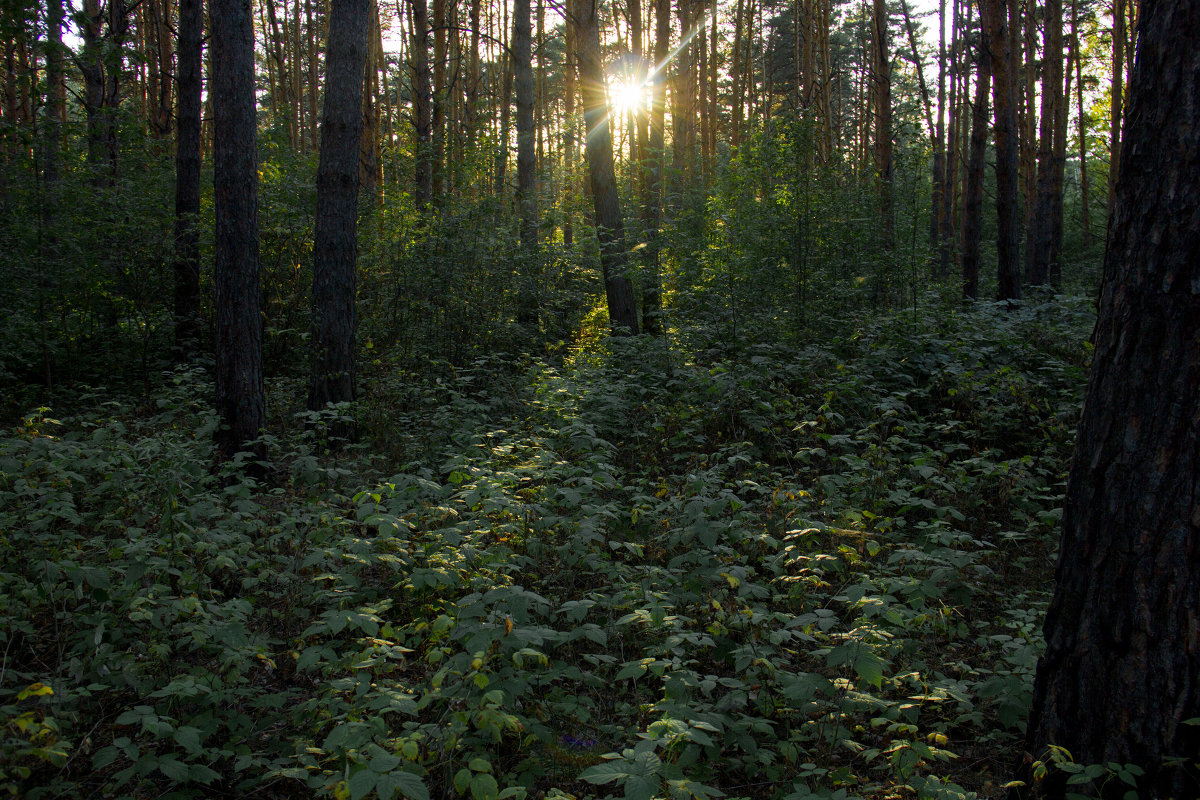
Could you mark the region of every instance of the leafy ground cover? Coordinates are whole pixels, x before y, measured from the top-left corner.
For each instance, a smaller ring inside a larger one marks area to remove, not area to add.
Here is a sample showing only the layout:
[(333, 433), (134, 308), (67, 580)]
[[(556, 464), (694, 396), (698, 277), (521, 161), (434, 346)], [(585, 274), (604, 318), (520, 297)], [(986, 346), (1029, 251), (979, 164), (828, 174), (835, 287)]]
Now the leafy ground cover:
[(204, 374), (177, 372), (151, 406), (93, 396), (88, 413), (56, 420), (39, 410), (0, 441), (0, 789), (21, 797), (465, 797), (785, 798), (998, 797), (1016, 759), (1039, 645), (1066, 469), (1085, 376), (1091, 313), (1086, 301), (1065, 298), (1012, 310), (986, 305), (847, 317), (799, 340), (689, 349), (687, 331), (656, 341), (586, 336), (561, 364), (504, 356), (423, 376), (377, 374), (362, 410), (372, 443), (337, 459), (326, 455), (319, 424), (268, 439), (269, 473), (256, 481), (235, 465), (215, 474)]

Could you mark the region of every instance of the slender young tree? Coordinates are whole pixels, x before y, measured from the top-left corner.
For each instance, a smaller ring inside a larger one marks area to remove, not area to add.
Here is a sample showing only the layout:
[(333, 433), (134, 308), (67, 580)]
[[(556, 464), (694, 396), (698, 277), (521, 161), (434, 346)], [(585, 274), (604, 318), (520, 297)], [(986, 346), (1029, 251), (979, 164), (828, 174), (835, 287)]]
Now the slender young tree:
[[(355, 384), (357, 211), (359, 182), (359, 145), (363, 127), (362, 108), (371, 0), (331, 0), (317, 184), (317, 211), (314, 235), (314, 271), (312, 301), (313, 342), (313, 365), (308, 401), (309, 410), (320, 411), (328, 404), (354, 401), (356, 394)], [(354, 438), (353, 423), (339, 423), (334, 433), (338, 438)]]
[(200, 333), (200, 263), (198, 225), (200, 206), (203, 11), (202, 0), (180, 0), (178, 16), (177, 79), (176, 148), (175, 241), (174, 266), (174, 342), (176, 359), (182, 361), (194, 356)]
[[(1200, 623), (1200, 294), (1197, 289), (1200, 218), (1195, 208), (1200, 182), (1200, 0), (1144, 0), (1115, 204), (1111, 216), (1092, 369), (1067, 490), (1055, 590), (1045, 623), (1047, 649), (1039, 665), (1026, 743), (1030, 757), (1042, 759), (1049, 744), (1066, 748), (1078, 764), (1138, 764), (1145, 772), (1136, 789), (1137, 797), (1200, 797), (1200, 776), (1195, 759), (1200, 747)], [(1043, 782), (1045, 796), (1060, 798), (1071, 789), (1060, 772)]]
[(581, 87), (589, 178), (610, 320), (616, 331), (637, 335), (639, 328), (632, 282), (627, 274), (628, 258), (618, 192), (613, 163), (612, 137), (605, 88), (605, 76), (600, 54), (598, 0), (571, 0), (571, 24), (575, 25), (579, 75)]
[(963, 201), (962, 246), (963, 296), (974, 299), (978, 297), (980, 245), (982, 218), (983, 173), (986, 148), (988, 113), (988, 94), (991, 78), (991, 51), (987, 44), (985, 34), (977, 52), (977, 70), (975, 95), (970, 136), (969, 155)]
[(216, 383), (216, 406), (221, 425), (216, 435), (220, 457), (224, 460), (245, 449), (266, 424), (262, 364), (262, 324), (259, 308), (260, 297), (257, 210), (257, 171), (253, 16), (250, 0), (212, 0), (210, 7), (211, 98), (214, 117), (213, 146), (215, 227)]

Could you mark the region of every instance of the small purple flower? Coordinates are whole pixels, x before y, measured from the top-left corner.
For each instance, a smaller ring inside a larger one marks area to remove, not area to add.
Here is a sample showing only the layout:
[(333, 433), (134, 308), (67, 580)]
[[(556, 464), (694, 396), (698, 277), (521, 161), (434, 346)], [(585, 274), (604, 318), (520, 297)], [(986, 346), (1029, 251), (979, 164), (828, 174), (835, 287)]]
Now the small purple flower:
[(585, 737), (577, 737), (571, 734), (563, 734), (561, 738), (564, 743), (570, 748), (582, 750), (589, 749), (596, 746), (598, 743), (597, 739)]

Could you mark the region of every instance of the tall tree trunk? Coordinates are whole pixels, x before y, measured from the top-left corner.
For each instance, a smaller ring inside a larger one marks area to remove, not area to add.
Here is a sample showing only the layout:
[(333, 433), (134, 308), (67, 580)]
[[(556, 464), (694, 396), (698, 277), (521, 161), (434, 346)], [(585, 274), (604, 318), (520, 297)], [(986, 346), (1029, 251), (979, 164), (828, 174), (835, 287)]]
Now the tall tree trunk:
[[(313, 364), (307, 408), (318, 412), (330, 404), (355, 400), (357, 207), (360, 173), (359, 144), (362, 137), (363, 117), (364, 71), (367, 65), (368, 33), (372, 13), (379, 14), (373, 0), (332, 0), (326, 54), (326, 74), (317, 183), (317, 212), (314, 235), (314, 271), (312, 301)], [(335, 438), (354, 438), (354, 424), (340, 421), (330, 429)]]
[(918, 46), (915, 31), (906, 0), (901, 0), (901, 8), (913, 61), (917, 71), (919, 88), (931, 145), (934, 152), (934, 176), (933, 206), (930, 216), (929, 238), (931, 246), (936, 246), (938, 234), (938, 207), (936, 186), (940, 183), (940, 176), (936, 173), (940, 171), (939, 159), (936, 154), (939, 144), (939, 136), (933, 118), (930, 94), (925, 80), (922, 59)]
[(665, 85), (662, 74), (670, 51), (670, 0), (655, 0), (655, 28), (654, 61), (656, 72), (650, 84), (649, 137), (647, 160), (648, 172), (645, 183), (646, 194), (643, 201), (643, 226), (645, 230), (646, 246), (642, 251), (644, 255), (644, 276), (641, 295), (642, 321), (646, 333), (656, 336), (662, 334), (662, 321), (660, 263), (661, 244), (660, 231), (662, 216), (666, 153), (665, 146)]
[(874, 160), (881, 221), (881, 244), (885, 250), (892, 250), (895, 242), (895, 224), (893, 204), (893, 187), (891, 73), (890, 53), (888, 39), (888, 13), (885, 0), (873, 0), (872, 27), (872, 84), (874, 91), (875, 126), (874, 137)]
[(946, 88), (945, 83), (946, 64), (945, 31), (945, 0), (939, 0), (939, 56), (937, 116), (933, 164), (933, 209), (938, 257), (936, 272), (938, 279), (944, 280), (949, 276), (951, 236), (945, 186), (947, 179), (945, 121)]
[(499, 124), (499, 138), (497, 149), (495, 167), (495, 193), (500, 196), (504, 196), (507, 183), (507, 169), (509, 153), (509, 142), (511, 127), (511, 113), (513, 102), (513, 66), (508, 44), (507, 0), (502, 0), (504, 41), (502, 45), (503, 54), (501, 58), (501, 88), (498, 99), (500, 105)]
[(481, 0), (469, 0), (470, 47), (466, 90), (464, 124), (466, 129), (467, 143), (473, 147), (478, 135), (478, 109), (481, 80), (480, 37), (480, 24)]
[(308, 114), (311, 123), (309, 127), (309, 149), (314, 150), (318, 148), (318, 138), (317, 111), (319, 87), (317, 62), (318, 56), (316, 37), (316, 24), (314, 18), (312, 0), (305, 0), (305, 17), (307, 40), (307, 92)]
[(1041, 115), (1038, 162), (1036, 208), (1031, 218), (1026, 257), (1026, 282), (1035, 286), (1047, 284), (1054, 255), (1052, 216), (1055, 202), (1054, 193), (1054, 179), (1059, 109), (1063, 102), (1063, 56), (1061, 0), (1045, 0), (1045, 45), (1042, 64)]
[(576, 26), (568, 23), (565, 27), (563, 77), (564, 109), (563, 144), (565, 154), (564, 165), (564, 188), (562, 200), (563, 212), (563, 246), (570, 247), (574, 244), (573, 201), (576, 195), (575, 161), (578, 150), (576, 135), (576, 55), (575, 34)]
[(433, 143), (433, 195), (438, 198), (445, 192), (444, 185), (447, 116), (446, 112), (449, 100), (449, 88), (447, 82), (447, 17), (446, 0), (433, 0), (433, 35), (434, 43), (432, 129)]
[[(371, 207), (378, 202), (382, 179), (381, 174), (380, 129), (380, 104), (379, 79), (382, 56), (381, 24), (378, 0), (370, 0), (366, 39), (366, 54), (363, 60), (363, 85), (360, 90), (361, 108), (360, 138), (358, 142), (359, 158), (359, 176), (357, 189)], [(330, 26), (333, 22), (331, 9)], [(323, 117), (322, 128), (326, 124)], [(327, 75), (330, 70), (327, 62)]]
[[(1130, 793), (1140, 797), (1200, 797), (1195, 755), (1200, 752), (1200, 576), (1200, 303), (1196, 254), (1200, 252), (1200, 219), (1194, 203), (1200, 192), (1200, 9), (1196, 0), (1145, 0), (1114, 208), (1111, 214), (1093, 362), (1067, 490), (1055, 590), (1045, 622), (1046, 651), (1038, 668), (1025, 748), (1034, 758), (1043, 758), (1050, 743), (1068, 749), (1076, 764), (1138, 764), (1145, 772)], [(1090, 788), (1064, 785), (1068, 776), (1057, 772), (1041, 784), (1048, 798)]]
[(628, 264), (623, 221), (613, 165), (612, 137), (606, 97), (604, 70), (600, 55), (599, 26), (597, 0), (571, 0), (572, 22), (576, 27), (576, 38), (586, 137), (586, 150), (590, 184), (610, 321), (617, 333), (638, 334), (637, 312), (632, 284), (627, 274)]
[(1084, 111), (1082, 57), (1078, 27), (1079, 0), (1072, 0), (1072, 48), (1077, 54), (1075, 59), (1079, 149), (1080, 160), (1081, 225), (1083, 236), (1083, 249), (1085, 253), (1091, 249), (1090, 192), (1088, 165), (1087, 132), (1087, 116)]
[(1121, 130), (1123, 119), (1123, 103), (1125, 64), (1125, 43), (1126, 35), (1125, 0), (1112, 0), (1113, 27), (1112, 34), (1112, 62), (1111, 87), (1110, 126), (1110, 154), (1108, 184), (1108, 206), (1110, 213), (1114, 203), (1116, 183), (1119, 176), (1121, 148)]
[(981, 20), (985, 29), (985, 37), (991, 52), (992, 87), (995, 116), (996, 180), (998, 283), (998, 298), (1004, 300), (1019, 299), (1021, 295), (1021, 273), (1019, 259), (1018, 184), (1018, 161), (1015, 101), (1016, 97), (1012, 60), (1012, 26), (1003, 0), (984, 0), (981, 4)]
[(261, 433), (265, 420), (262, 361), (257, 210), (256, 124), (253, 22), (250, 0), (212, 0), (210, 7), (211, 94), (214, 117), (215, 297), (216, 313), (216, 406), (221, 425), (216, 435), (219, 455), (224, 460), (245, 449)]
[[(1064, 79), (1064, 71), (1060, 63), (1058, 74), (1062, 88), (1056, 99), (1052, 156), (1052, 170), (1050, 196), (1051, 205), (1049, 217), (1051, 222), (1049, 244), (1050, 283), (1056, 287), (1061, 285), (1064, 220), (1064, 186), (1070, 98), (1072, 82), (1073, 61), (1078, 54), (1072, 48), (1067, 57), (1065, 67), (1065, 84), (1061, 83)], [(1062, 39), (1061, 0), (1060, 0), (1058, 45), (1061, 53)]]
[(433, 198), (433, 173), (434, 169), (432, 131), (432, 93), (429, 66), (429, 29), (427, 0), (408, 0), (410, 7), (410, 18), (412, 39), (411, 58), (414, 116), (416, 139), (415, 198), (418, 208), (427, 209)]
[(196, 355), (200, 334), (200, 263), (198, 225), (200, 206), (202, 70), (203, 9), (201, 0), (179, 0), (178, 24), (177, 115), (174, 279), (174, 336), (175, 356), (178, 361), (190, 360)]
[(1028, 258), (1033, 245), (1035, 215), (1037, 204), (1037, 167), (1038, 129), (1036, 108), (1037, 90), (1037, 0), (1025, 0), (1023, 60), (1018, 57), (1019, 74), (1023, 80), (1023, 86), (1018, 93), (1018, 126), (1020, 134), (1019, 150), (1021, 191), (1023, 208), (1023, 221), (1026, 238), (1026, 270), (1028, 274)]
[(980, 248), (982, 213), (983, 175), (987, 139), (988, 117), (988, 92), (991, 80), (992, 54), (985, 40), (978, 49), (976, 86), (972, 117), (969, 155), (963, 201), (963, 218), (961, 251), (964, 298), (978, 298)]
[(535, 177), (536, 158), (534, 120), (535, 90), (531, 50), (532, 30), (530, 0), (515, 0), (513, 15), (513, 70), (515, 89), (517, 141), (517, 199), (520, 220), (519, 229), (522, 254), (518, 272), (518, 322), (530, 329), (536, 329), (538, 318), (537, 285), (538, 234)]
[(62, 38), (64, 11), (62, 0), (49, 0), (45, 12), (46, 37), (45, 54), (46, 89), (43, 120), (40, 140), (41, 192), (39, 215), (39, 250), (40, 262), (37, 281), (39, 321), (44, 384), (47, 395), (53, 391), (54, 382), (47, 328), (49, 293), (54, 282), (51, 270), (57, 269), (60, 252), (58, 214), (60, 199), (63, 101), (58, 89), (64, 78), (64, 46)]

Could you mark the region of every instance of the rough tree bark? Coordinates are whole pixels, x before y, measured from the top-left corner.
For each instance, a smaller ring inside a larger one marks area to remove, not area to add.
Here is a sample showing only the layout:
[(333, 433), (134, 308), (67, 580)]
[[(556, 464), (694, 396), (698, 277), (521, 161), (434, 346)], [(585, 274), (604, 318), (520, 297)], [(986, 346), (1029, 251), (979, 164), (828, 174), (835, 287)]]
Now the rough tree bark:
[(519, 273), (517, 277), (519, 284), (517, 317), (521, 324), (532, 329), (536, 328), (538, 320), (537, 287), (538, 230), (535, 180), (536, 161), (534, 120), (535, 90), (532, 60), (532, 25), (530, 0), (516, 0), (513, 13), (513, 69), (516, 111), (517, 153), (517, 188), (516, 195), (519, 211), (519, 233), (522, 253)]
[(988, 112), (988, 94), (991, 76), (991, 54), (985, 40), (978, 46), (976, 87), (971, 129), (968, 161), (963, 199), (962, 250), (963, 298), (978, 298), (984, 160), (986, 151)]
[(198, 224), (200, 201), (203, 11), (202, 0), (180, 0), (178, 20), (177, 74), (176, 151), (175, 239), (174, 268), (174, 351), (176, 360), (185, 361), (195, 355), (200, 332), (200, 266)]
[(219, 456), (224, 460), (243, 450), (260, 434), (265, 422), (262, 362), (257, 210), (256, 124), (253, 22), (251, 0), (212, 0), (210, 7), (211, 98), (214, 117), (214, 159), (216, 354), (216, 407), (222, 425), (216, 434)]
[[(357, 208), (360, 176), (359, 147), (363, 126), (362, 110), (368, 27), (372, 11), (372, 0), (331, 0), (326, 58), (326, 76), (321, 127), (317, 185), (317, 210), (314, 234), (314, 274), (312, 298), (312, 327), (313, 359), (308, 401), (309, 410), (320, 411), (328, 404), (355, 400)], [(352, 422), (339, 422), (330, 429), (335, 438), (350, 439), (356, 434)]]
[[(1045, 623), (1047, 650), (1039, 666), (1026, 744), (1031, 758), (1042, 758), (1049, 744), (1063, 746), (1080, 764), (1136, 763), (1146, 771), (1137, 788), (1138, 797), (1200, 797), (1200, 726), (1188, 721), (1200, 717), (1200, 219), (1195, 201), (1200, 189), (1200, 7), (1198, 0), (1145, 0), (1114, 207), (1110, 224), (1093, 364), (1068, 485), (1055, 593)], [(1063, 796), (1063, 774), (1044, 781), (1046, 795)]]
[(415, 133), (416, 133), (415, 198), (418, 208), (427, 209), (433, 199), (433, 176), (434, 168), (432, 106), (433, 101), (429, 63), (429, 29), (427, 0), (409, 0), (411, 32), (411, 61)]
[(578, 52), (578, 68), (583, 106), (586, 143), (586, 156), (610, 320), (616, 332), (638, 334), (637, 312), (632, 284), (628, 275), (628, 255), (613, 162), (612, 138), (605, 89), (605, 76), (600, 54), (599, 28), (597, 0), (571, 0), (571, 23), (576, 26), (576, 41)]
[(1063, 71), (1062, 9), (1061, 0), (1045, 0), (1045, 45), (1043, 57), (1041, 119), (1038, 154), (1036, 208), (1031, 215), (1026, 254), (1026, 283), (1036, 286), (1049, 283), (1051, 264), (1055, 258), (1052, 223), (1055, 187), (1054, 182), (1057, 125), (1060, 107), (1063, 103), (1064, 78)]
[(895, 242), (895, 222), (893, 204), (892, 173), (893, 169), (891, 79), (891, 68), (888, 38), (888, 12), (885, 0), (873, 0), (871, 49), (872, 59), (871, 75), (874, 92), (874, 164), (879, 195), (882, 245), (885, 250), (891, 250)]
[(998, 297), (1002, 300), (1015, 300), (1021, 298), (1021, 273), (1019, 259), (1018, 183), (1019, 171), (1016, 120), (1016, 97), (1012, 56), (1012, 29), (1004, 0), (982, 0), (980, 10), (990, 55), (995, 126), (994, 124), (997, 223)]
[(645, 184), (646, 194), (643, 204), (643, 224), (647, 241), (644, 250), (644, 280), (641, 294), (642, 320), (646, 334), (661, 335), (661, 282), (659, 268), (661, 245), (659, 233), (662, 217), (665, 164), (665, 94), (664, 69), (670, 47), (670, 17), (669, 0), (655, 0), (655, 33), (654, 56), (655, 72), (650, 81), (649, 133), (647, 171)]

